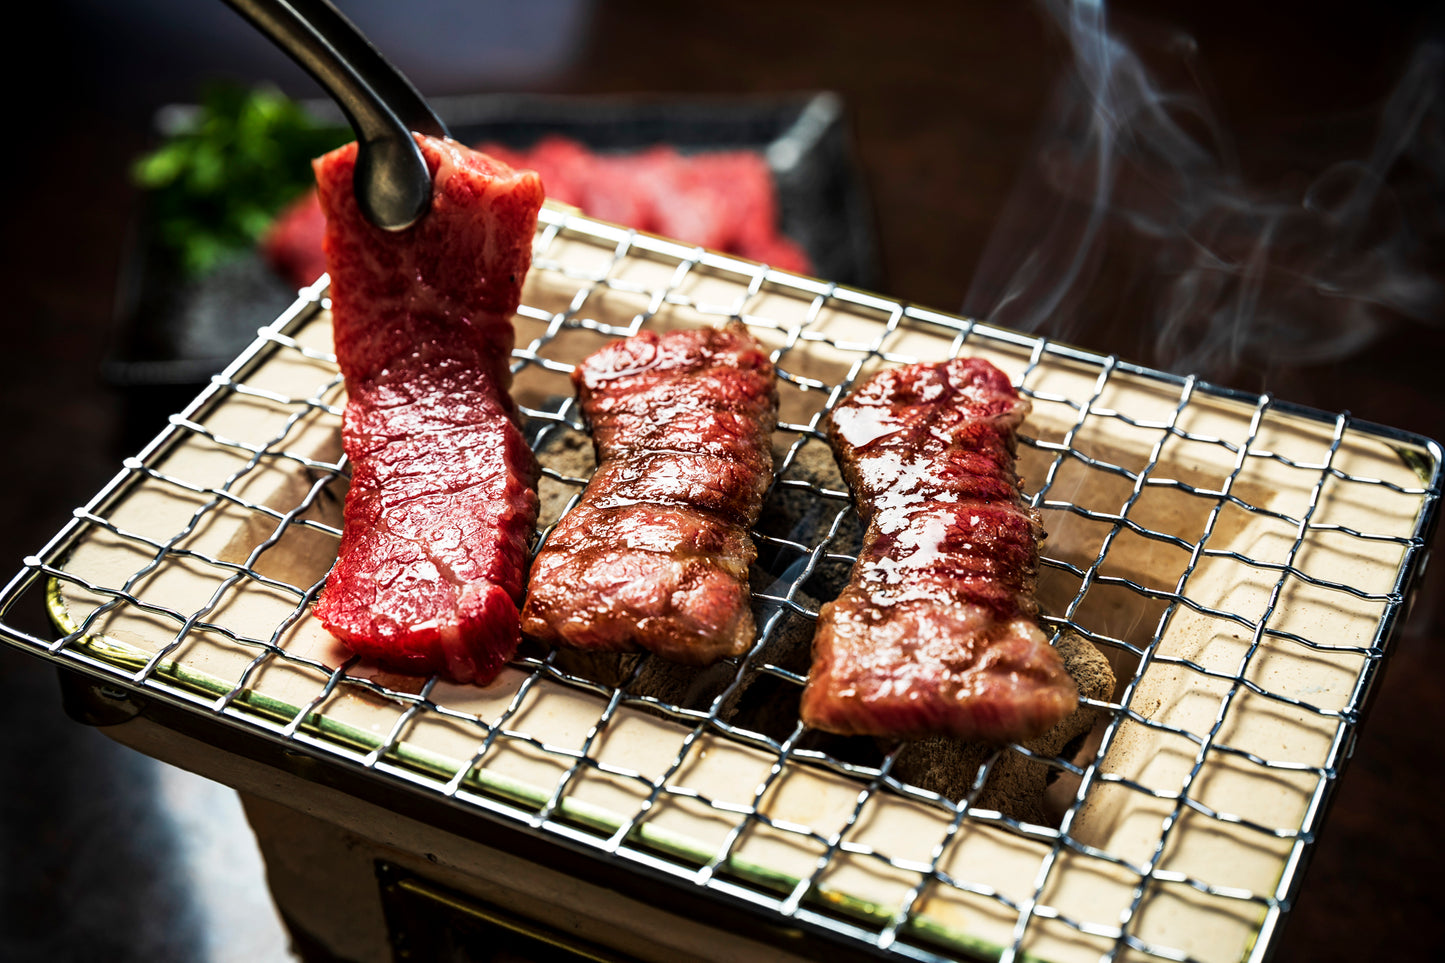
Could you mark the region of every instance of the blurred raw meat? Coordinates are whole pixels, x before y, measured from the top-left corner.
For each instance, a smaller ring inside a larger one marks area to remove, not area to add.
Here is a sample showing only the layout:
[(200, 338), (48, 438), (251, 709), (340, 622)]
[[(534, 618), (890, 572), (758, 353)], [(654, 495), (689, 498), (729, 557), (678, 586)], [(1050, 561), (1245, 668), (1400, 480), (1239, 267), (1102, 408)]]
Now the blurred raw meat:
[[(549, 135), (524, 151), (486, 142), (477, 148), (516, 169), (537, 171), (549, 199), (579, 208), (588, 216), (800, 273), (812, 271), (811, 261), (801, 246), (779, 232), (778, 200), (772, 173), (761, 154), (748, 150), (712, 151), (685, 154), (665, 145), (627, 153), (596, 153), (573, 139)], [(263, 257), (296, 288), (311, 284), (325, 270), (319, 247), (324, 223), (313, 195), (291, 204), (261, 242)]]

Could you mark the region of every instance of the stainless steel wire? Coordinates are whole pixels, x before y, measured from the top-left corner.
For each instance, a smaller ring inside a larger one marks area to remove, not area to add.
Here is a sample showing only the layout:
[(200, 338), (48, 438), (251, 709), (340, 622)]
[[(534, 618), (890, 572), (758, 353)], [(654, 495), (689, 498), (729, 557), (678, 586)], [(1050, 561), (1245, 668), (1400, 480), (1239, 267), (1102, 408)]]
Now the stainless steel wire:
[[(265, 573), (259, 561), (286, 533), (340, 534), (311, 511), (343, 481), (348, 466), (291, 448), (293, 434), (306, 418), (340, 420), (333, 358), (294, 336), (326, 306), (321, 282), (271, 327), (60, 533), (13, 578), (0, 599), (0, 632), (9, 642), (45, 658), (374, 774), (676, 881), (762, 906), (793, 925), (827, 931), (887, 958), (954, 959), (966, 951), (940, 944), (914, 924), (918, 909), (940, 890), (966, 894), (1004, 908), (1016, 921), (1000, 959), (1024, 956), (1029, 931), (1045, 922), (1107, 944), (1106, 959), (1130, 953), (1168, 961), (1196, 958), (1135, 928), (1140, 909), (1157, 887), (1173, 886), (1259, 908), (1266, 937), (1287, 907), (1369, 689), (1418, 573), (1441, 491), (1439, 451), (1427, 440), (1203, 383), (832, 285), (798, 278), (548, 210), (539, 229), (533, 271), (566, 280), (576, 292), (561, 309), (524, 303), (518, 314), (534, 332), (513, 353), (513, 373), (570, 371), (551, 349), (569, 333), (627, 336), (676, 307), (715, 321), (735, 319), (782, 338), (773, 354), (784, 384), (825, 402), (808, 421), (778, 426), (785, 453), (771, 497), (801, 497), (818, 516), (812, 536), (760, 528), (755, 538), (771, 560), (771, 583), (754, 594), (760, 616), (757, 642), (700, 701), (669, 700), (636, 685), (646, 659), (609, 681), (580, 671), (557, 653), (525, 652), (515, 664), (526, 676), (496, 717), (484, 720), (435, 698), (436, 679), (411, 693), (288, 648), (286, 633), (305, 617), (322, 583), (295, 584)], [(1030, 495), (1041, 512), (1103, 530), (1091, 559), (1045, 555), (1044, 567), (1078, 585), (1067, 604), (1044, 615), (1045, 627), (1057, 635), (1072, 631), (1135, 669), (1109, 698), (1089, 703), (1101, 716), (1096, 747), (1085, 757), (1041, 757), (1024, 747), (1001, 747), (986, 756), (963, 793), (954, 799), (896, 776), (902, 746), (861, 751), (814, 739), (795, 718), (769, 730), (735, 720), (727, 707), (757, 679), (794, 693), (806, 681), (800, 667), (774, 659), (771, 643), (792, 623), (819, 615), (810, 588), (822, 571), (851, 565), (849, 493), (794, 472), (807, 446), (821, 445), (820, 418), (871, 364), (910, 360), (892, 349), (896, 333), (917, 326), (951, 339), (954, 354), (991, 344), (1026, 353), (1021, 390), (1035, 402), (1072, 415), (1057, 437), (1023, 433), (1022, 447), (1048, 464)], [(1292, 846), (1289, 870), (1272, 889), (1237, 889), (1172, 869), (1163, 859), (1189, 815)], [(1266, 773), (1303, 773), (1319, 783), (1300, 823), (1278, 826), (1209, 805), (1193, 791), (1206, 760), (1223, 755)], [(1225, 739), (1223, 723), (1236, 700), (1259, 697), (1338, 726), (1330, 756), (1319, 764), (1267, 758)], [(1352, 696), (1338, 709), (1275, 690), (1251, 674), (1260, 647), (1279, 644), (1360, 657)], [(1103, 851), (1072, 832), (1085, 800), (1104, 786), (1159, 799), (1169, 809), (1149, 854)], [(977, 805), (993, 771), (1009, 752), (1028, 757), (1078, 784), (1056, 825), (1042, 825)], [(1043, 844), (1047, 852), (1022, 899), (961, 873), (944, 858), (958, 840), (983, 825)], [(1330, 642), (1273, 624), (1283, 593), (1294, 583), (1380, 607), (1377, 631), (1363, 644)], [(773, 817), (765, 803), (791, 768), (802, 765), (839, 776), (857, 787), (850, 813), (837, 828), (802, 825)], [(1100, 861), (1134, 880), (1127, 908), (1113, 923), (1076, 918), (1048, 901), (1054, 876), (1073, 860)], [(1384, 592), (1326, 578), (1301, 566), (1301, 548), (1321, 532), (1401, 552), (1396, 579)], [(1161, 666), (1225, 688), (1212, 726), (1182, 729), (1138, 710), (1133, 698), (1150, 668)], [(1166, 793), (1101, 766), (1126, 724), (1186, 743), (1193, 759), (1176, 792)], [(883, 797), (903, 798), (941, 814), (943, 831), (922, 857), (902, 856), (858, 843), (853, 829)], [(911, 878), (902, 900), (874, 919), (841, 915), (818, 899), (823, 882), (845, 858), (883, 867)], [(656, 775), (608, 762), (597, 750), (602, 735), (632, 708), (669, 721), (681, 734), (676, 754)], [(684, 770), (696, 747), (715, 737), (760, 753), (772, 763), (742, 802), (715, 797), (687, 782)], [(641, 840), (659, 810), (682, 799), (730, 822), (713, 855), (698, 862), (660, 852)], [(1419, 502), (1415, 524), (1407, 534), (1368, 531), (1317, 517), (1330, 485), (1390, 493)], [(524, 748), (558, 763), (560, 775), (538, 803), (492, 797), (468, 778), (505, 747)], [(1233, 625), (1249, 639), (1232, 669), (1159, 651), (1160, 632), (1182, 610)], [(735, 873), (733, 856), (755, 830), (782, 834), (817, 852), (810, 871), (780, 889)], [(254, 654), (224, 691), (198, 691), (173, 676), (174, 657), (194, 633), (216, 633)], [(596, 720), (576, 745), (553, 745), (527, 729), (526, 706), (542, 684), (562, 686), (598, 703)], [(142, 480), (195, 500), (195, 513), (166, 540), (133, 533), (113, 520), (111, 510)], [(173, 627), (171, 638), (141, 663), (119, 664), (87, 642), (108, 612), (129, 606)], [(447, 720), (475, 732), (475, 751), (450, 773), (420, 772), (396, 751), (411, 726), (424, 717)], [(1225, 610), (1192, 597), (1189, 583), (1203, 565), (1238, 564), (1269, 577), (1273, 587), (1260, 614)], [(1356, 434), (1411, 452), (1423, 465), (1419, 486), (1353, 474), (1336, 464), (1341, 445)], [(67, 570), (66, 558), (77, 541), (100, 530), (146, 559), (116, 585), (93, 584)], [(394, 723), (373, 744), (358, 744), (318, 725), (339, 691), (359, 692), (395, 708)], [(640, 802), (611, 829), (581, 825), (566, 805), (575, 786), (593, 775), (632, 785)], [(23, 627), (13, 616), (56, 583), (66, 583), (102, 601), (78, 624), (56, 636)], [(158, 603), (137, 589), (158, 567), (183, 561), (220, 572), (214, 593), (193, 609)], [(189, 548), (190, 534), (222, 511), (239, 512), (272, 528), (243, 559), (226, 559)], [(217, 406), (249, 396), (291, 411), (264, 445), (235, 439), (211, 427), (206, 414)], [(1240, 480), (1260, 460), (1313, 477), (1298, 513), (1261, 505)], [(1253, 558), (1247, 547), (1213, 543), (1231, 512), (1267, 519), (1295, 533), (1282, 559)], [(165, 455), (189, 437), (234, 454), (237, 468), (218, 484), (206, 486), (168, 472)], [(324, 680), (314, 698), (285, 712), (253, 695), (254, 677), (273, 663), (290, 665)], [(243, 635), (214, 616), (235, 591), (266, 591), (290, 606), (266, 634)], [(1316, 464), (1266, 449), (1261, 440), (1268, 419), (1282, 415), (1322, 427), (1330, 439)], [(1112, 552), (1134, 539), (1188, 556), (1177, 574), (1150, 582), (1111, 569)], [(317, 367), (315, 392), (289, 397), (247, 381), (258, 362), (281, 353)], [(1091, 593), (1108, 591), (1133, 599), (1154, 623), (1132, 637), (1083, 617)], [(539, 451), (581, 427), (573, 400), (559, 396), (551, 406), (523, 406), (530, 440)], [(1146, 500), (1164, 490), (1208, 506), (1198, 532), (1160, 530), (1143, 510)], [(1214, 488), (1171, 474), (1165, 451), (1177, 444), (1201, 445), (1231, 467)], [(1109, 407), (1112, 390), (1121, 378), (1141, 380), (1174, 398), (1171, 415), (1156, 419)], [(1232, 440), (1192, 429), (1188, 418), (1204, 400), (1233, 403), (1248, 413), (1244, 437)], [(247, 497), (242, 483), (255, 473), (282, 470), (306, 479), (293, 502), (280, 507)], [(1113, 507), (1076, 501), (1067, 476), (1079, 470), (1114, 479), (1128, 494)], [(1093, 374), (1093, 389), (1081, 399), (1036, 386), (1040, 370), (1060, 363)], [(1085, 440), (1112, 429), (1149, 435), (1141, 459), (1124, 464)], [(837, 308), (873, 318), (870, 338), (844, 341), (817, 324)], [(797, 324), (783, 325), (756, 308), (764, 294), (781, 289), (808, 304)], [(716, 305), (695, 298), (687, 282), (709, 272), (732, 278), (736, 296)], [(630, 298), (640, 306), (622, 325), (597, 318), (588, 308), (603, 296)], [(611, 254), (582, 268), (554, 254), (559, 245), (577, 238)], [(798, 361), (822, 349), (848, 359), (838, 380), (826, 380)], [(624, 268), (636, 257), (673, 266), (664, 283), (635, 282)], [(548, 464), (543, 475), (577, 495), (588, 479)]]

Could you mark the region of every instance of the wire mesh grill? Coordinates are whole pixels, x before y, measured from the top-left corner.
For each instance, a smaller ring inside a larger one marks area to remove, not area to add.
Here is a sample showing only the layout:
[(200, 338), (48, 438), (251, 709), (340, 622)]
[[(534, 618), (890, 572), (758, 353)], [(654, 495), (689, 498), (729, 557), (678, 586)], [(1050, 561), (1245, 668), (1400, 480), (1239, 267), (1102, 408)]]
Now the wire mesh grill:
[[(758, 641), (746, 655), (710, 670), (681, 670), (644, 656), (591, 657), (529, 649), (486, 691), (371, 672), (338, 650), (308, 616), (335, 551), (346, 468), (339, 444), (340, 394), (320, 283), (277, 322), (12, 580), (0, 605), (0, 627), (13, 643), (71, 667), (476, 810), (887, 955), (912, 959), (996, 958), (1213, 960), (1263, 956), (1290, 899), (1372, 684), (1420, 569), (1440, 490), (1438, 448), (1427, 440), (1144, 369), (1109, 358), (546, 210), (518, 325), (514, 388), (544, 470), (541, 539), (587, 482), (590, 450), (566, 378), (574, 363), (607, 340), (643, 329), (740, 319), (771, 349), (782, 381), (778, 474), (756, 533)], [(1056, 641), (1092, 655), (1095, 677), (1071, 729), (1049, 742), (1001, 747), (887, 744), (806, 731), (795, 714), (813, 621), (852, 563), (860, 529), (818, 426), (830, 406), (878, 365), (981, 353), (1008, 371), (1035, 407), (1021, 434), (1020, 472), (1049, 532), (1040, 581), (1043, 622)], [(40, 596), (61, 633), (27, 632), (14, 617)]]

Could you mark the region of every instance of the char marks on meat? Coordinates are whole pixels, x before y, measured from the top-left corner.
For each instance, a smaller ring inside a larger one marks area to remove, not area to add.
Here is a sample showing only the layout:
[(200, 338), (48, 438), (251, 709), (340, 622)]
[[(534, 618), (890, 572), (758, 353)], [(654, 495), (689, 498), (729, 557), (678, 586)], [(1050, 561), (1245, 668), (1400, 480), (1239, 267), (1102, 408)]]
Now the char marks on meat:
[(537, 507), (535, 460), (518, 427), (508, 364), (514, 337), (511, 318), (518, 304), (543, 193), (539, 179), (447, 140), (417, 137), (435, 184), (431, 209), (412, 229), (389, 233), (370, 224), (358, 209), (352, 185), (356, 159), (354, 143), (325, 155), (315, 163), (320, 200), (327, 217), (325, 241), (336, 353), (348, 392), (341, 436), (352, 469), (338, 559), (314, 609), (324, 626), (358, 655), (388, 669), (413, 674), (439, 673), (457, 682), (489, 682), (520, 643), (518, 606)]
[(778, 401), (774, 365), (744, 325), (734, 322), (722, 327), (644, 333), (610, 343), (585, 360), (572, 375), (600, 464), (578, 503), (553, 529), (533, 564), (523, 616), (523, 632), (551, 644), (607, 651), (648, 650), (682, 663), (703, 665), (747, 651), (755, 636), (747, 573), (757, 554), (749, 534), (773, 475), (771, 434), (776, 424)]
[(1042, 733), (1077, 709), (1077, 689), (1037, 624), (1034, 598), (1040, 530), (1035, 514), (1022, 499), (1015, 469), (1016, 429), (1030, 409), (1000, 370), (980, 358), (886, 368), (835, 407), (826, 429), (866, 527), (862, 548), (843, 593), (822, 608), (814, 640), (812, 668), (800, 710), (806, 724), (840, 734), (908, 738), (942, 735), (992, 741), (1024, 740)]

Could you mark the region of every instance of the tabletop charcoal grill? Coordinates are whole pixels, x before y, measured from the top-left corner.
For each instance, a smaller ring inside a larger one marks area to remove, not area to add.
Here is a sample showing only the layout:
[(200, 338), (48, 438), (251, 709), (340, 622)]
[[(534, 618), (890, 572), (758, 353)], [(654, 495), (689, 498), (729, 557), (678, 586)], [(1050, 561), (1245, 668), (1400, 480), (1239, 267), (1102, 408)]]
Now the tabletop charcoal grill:
[[(352, 661), (308, 614), (335, 554), (346, 475), (339, 437), (342, 382), (332, 359), (324, 278), (282, 315), (10, 582), (0, 602), (4, 638), (62, 668), (79, 713), (123, 741), (241, 789), (283, 914), (296, 932), (344, 959), (423, 958), (466, 934), (460, 919), (503, 921), (594, 959), (790, 958), (1250, 961), (1267, 957), (1425, 557), (1440, 492), (1440, 447), (1424, 438), (1127, 364), (1120, 360), (695, 249), (545, 208), (518, 324), (514, 390), (543, 467), (541, 537), (586, 485), (590, 452), (566, 375), (605, 340), (643, 330), (741, 320), (772, 350), (780, 375), (779, 474), (756, 532), (758, 641), (744, 657), (707, 670), (680, 669), (652, 658), (527, 650), (486, 689), (380, 673)], [(829, 406), (880, 364), (981, 354), (1009, 373), (1034, 406), (1022, 430), (1019, 470), (1048, 531), (1039, 586), (1046, 630), (1075, 654), (1085, 702), (1066, 728), (1027, 745), (890, 744), (805, 731), (795, 714), (816, 610), (847, 574), (860, 529), (818, 426)], [(55, 631), (21, 628), (42, 607)]]

